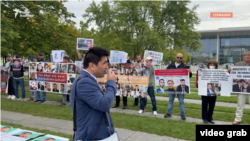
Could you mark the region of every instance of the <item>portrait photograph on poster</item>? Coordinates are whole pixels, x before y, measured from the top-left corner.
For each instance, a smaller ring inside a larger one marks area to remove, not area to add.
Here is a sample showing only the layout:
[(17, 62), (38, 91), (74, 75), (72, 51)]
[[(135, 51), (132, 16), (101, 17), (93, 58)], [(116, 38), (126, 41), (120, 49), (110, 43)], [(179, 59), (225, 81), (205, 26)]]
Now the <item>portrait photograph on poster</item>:
[(59, 86), (60, 88), (59, 93), (63, 94), (67, 94), (67, 84), (60, 84)]
[(52, 92), (59, 92), (59, 84), (57, 83), (53, 83), (53, 87)]
[(29, 81), (30, 84), (28, 85), (31, 87), (29, 87), (31, 91), (33, 91), (38, 89), (38, 86), (37, 81)]
[(67, 64), (63, 63), (62, 62), (59, 70), (59, 73), (67, 73), (68, 69), (66, 68), (68, 68)]
[(54, 73), (59, 73), (60, 65), (59, 63), (52, 63), (51, 72)]
[(231, 92), (233, 93), (250, 94), (250, 66), (233, 66), (231, 67), (231, 71), (230, 75), (232, 78), (231, 82), (232, 82), (231, 88)]
[(67, 84), (67, 93), (70, 94), (71, 93), (72, 85), (73, 84)]
[(73, 83), (76, 77), (76, 75), (74, 74), (68, 74), (68, 75), (67, 79), (68, 77), (68, 83)]
[(29, 66), (29, 70), (30, 72), (34, 71), (38, 71), (36, 69), (36, 63), (30, 63)]
[(16, 71), (21, 70), (21, 59), (19, 58), (17, 59), (13, 59), (13, 71)]
[(249, 94), (250, 94), (250, 79), (233, 79), (232, 92), (236, 93)]
[(29, 75), (29, 80), (33, 80), (36, 81), (37, 79), (37, 77), (36, 72), (30, 72)]
[(51, 83), (49, 82), (45, 82), (45, 87), (44, 91), (49, 92), (51, 92)]
[(75, 64), (68, 64), (68, 73), (75, 74), (73, 73), (77, 73), (76, 72)]
[(45, 63), (37, 63), (37, 72), (43, 72), (44, 64)]
[(231, 91), (232, 83), (230, 75), (227, 71), (228, 70), (220, 69), (203, 69), (198, 71), (198, 81), (200, 86), (202, 86), (203, 87), (198, 87), (198, 95), (205, 96), (229, 96), (231, 95)]
[(94, 39), (82, 38), (77, 38), (77, 49), (80, 50), (88, 50), (93, 47), (94, 41)]
[(52, 63), (44, 63), (44, 67), (43, 72), (50, 73), (51, 73), (51, 71)]
[(187, 70), (185, 69), (181, 69), (173, 71), (171, 70), (155, 70), (155, 83), (156, 93), (174, 94), (190, 94), (190, 83), (189, 74)]

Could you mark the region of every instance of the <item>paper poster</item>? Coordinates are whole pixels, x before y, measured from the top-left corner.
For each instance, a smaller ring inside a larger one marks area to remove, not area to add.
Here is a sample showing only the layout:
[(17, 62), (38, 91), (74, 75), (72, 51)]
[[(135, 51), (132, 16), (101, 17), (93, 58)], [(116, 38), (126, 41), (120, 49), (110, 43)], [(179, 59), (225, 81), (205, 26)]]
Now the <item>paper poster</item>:
[[(142, 76), (140, 72), (139, 74), (138, 71), (134, 66), (134, 64), (132, 65), (131, 63), (131, 68), (126, 68), (124, 64), (120, 64), (116, 66), (113, 67), (115, 68), (110, 68), (110, 71), (113, 72), (118, 75), (117, 86), (117, 91), (116, 95), (118, 96), (129, 97), (135, 97), (133, 98), (142, 97), (146, 97), (147, 95), (147, 90), (149, 82), (149, 77), (147, 76)], [(102, 78), (97, 78), (97, 80), (99, 84), (103, 91), (104, 93), (105, 91), (105, 85), (107, 81), (107, 75), (106, 75)]]
[(1, 140), (4, 141), (25, 141), (36, 138), (40, 136), (44, 135), (44, 134), (31, 131), (27, 130), (17, 129), (13, 131), (8, 133), (4, 132), (1, 132)]
[(16, 130), (17, 129), (10, 126), (1, 125), (1, 132), (9, 133), (12, 132)]
[(33, 66), (29, 68), (29, 87), (30, 91), (42, 91), (63, 94), (68, 94), (67, 85), (72, 85), (76, 77), (76, 68), (75, 64), (71, 63), (66, 63), (42, 62), (43, 63), (39, 62), (35, 63), (30, 63), (29, 66)]
[(152, 64), (155, 65), (161, 63), (161, 62), (163, 59), (163, 53), (159, 52), (152, 51), (148, 50), (145, 50), (144, 53), (144, 60), (146, 63), (146, 59), (149, 55), (150, 56), (153, 58)]
[(109, 61), (112, 65), (113, 62), (113, 64), (126, 63), (127, 62), (127, 58), (128, 54), (125, 52), (121, 51), (111, 50), (110, 53), (110, 57)]
[(29, 63), (28, 59), (25, 59), (23, 62), (23, 66), (26, 67), (28, 67), (28, 63)]
[(75, 63), (77, 67), (78, 73), (82, 72), (80, 71), (83, 70), (83, 61), (75, 61)]
[(232, 66), (231, 69), (231, 71), (230, 75), (232, 78), (231, 92), (236, 93), (246, 94), (250, 94), (250, 66)]
[(93, 39), (81, 38), (77, 38), (77, 49), (80, 50), (88, 50), (93, 47), (94, 43), (94, 40)]
[(13, 59), (13, 71), (20, 71), (21, 69), (21, 59), (19, 58), (17, 59)]
[(53, 62), (59, 63), (63, 62), (63, 58), (66, 54), (64, 50), (52, 50), (52, 58)]
[(231, 87), (232, 83), (229, 73), (228, 74), (227, 70), (219, 69), (203, 69), (199, 71), (198, 72), (198, 86), (199, 84), (198, 91), (198, 95), (209, 96), (230, 96), (231, 91), (229, 88)]
[(36, 139), (32, 140), (33, 141), (69, 141), (69, 139), (65, 138), (52, 135), (48, 135), (50, 134), (46, 135), (42, 137), (40, 137)]
[(190, 94), (190, 84), (189, 73), (187, 69), (168, 69), (166, 70), (155, 70), (155, 83), (156, 93), (177, 94)]
[(8, 73), (5, 71), (1, 71), (1, 92), (6, 92), (8, 83)]

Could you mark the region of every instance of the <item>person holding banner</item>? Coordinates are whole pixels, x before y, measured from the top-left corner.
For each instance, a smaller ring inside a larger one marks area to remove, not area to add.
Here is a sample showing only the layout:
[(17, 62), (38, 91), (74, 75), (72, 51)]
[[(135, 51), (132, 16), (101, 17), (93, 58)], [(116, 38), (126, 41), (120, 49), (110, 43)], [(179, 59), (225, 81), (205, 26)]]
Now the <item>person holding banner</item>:
[[(250, 94), (242, 94), (238, 93), (237, 97), (238, 101), (236, 111), (236, 117), (233, 123), (233, 125), (237, 125), (240, 124), (243, 114), (245, 102), (247, 97), (248, 97), (249, 104), (250, 102)], [(250, 51), (246, 51), (245, 53), (244, 51), (243, 57), (243, 61), (241, 62), (236, 63), (235, 66), (250, 66)], [(250, 89), (248, 85), (247, 90), (248, 88), (250, 92)], [(232, 69), (227, 70), (230, 72), (231, 70)]]
[[(149, 78), (149, 84), (147, 90), (148, 93), (150, 97), (152, 105), (153, 115), (156, 116), (157, 114), (157, 110), (156, 101), (154, 93), (154, 83), (153, 81), (155, 80), (154, 75), (154, 68), (152, 64), (153, 58), (149, 56), (146, 59), (146, 65), (145, 69), (146, 69), (149, 75), (148, 74)], [(140, 101), (140, 111), (139, 109), (138, 114), (140, 114), (144, 112), (144, 109), (146, 104), (145, 104), (147, 99), (143, 97), (142, 97)]]
[[(212, 116), (213, 116), (214, 109), (217, 97), (216, 92), (215, 94), (215, 90), (212, 89), (212, 85), (209, 83), (207, 86), (207, 96), (201, 96), (202, 104), (202, 118), (204, 123), (209, 123), (207, 122), (214, 124)], [(207, 65), (207, 68), (210, 69), (218, 69), (218, 62), (215, 60), (210, 60)], [(198, 74), (197, 72), (196, 78), (197, 76), (196, 81), (197, 86), (196, 84), (197, 88), (198, 86)], [(201, 71), (203, 70), (201, 69), (199, 69), (198, 72)]]
[[(182, 61), (183, 55), (180, 53), (179, 52), (176, 56), (176, 61), (170, 64), (166, 69), (188, 69), (189, 73), (189, 77), (191, 78), (192, 77), (192, 73), (188, 66), (185, 65)], [(185, 120), (186, 119), (185, 114), (185, 105), (184, 100), (185, 94), (177, 94), (178, 100), (179, 100), (180, 110), (181, 111), (180, 114), (182, 120)], [(167, 114), (164, 115), (164, 118), (168, 118), (173, 116), (172, 115), (173, 105), (176, 94), (169, 94), (169, 100)]]

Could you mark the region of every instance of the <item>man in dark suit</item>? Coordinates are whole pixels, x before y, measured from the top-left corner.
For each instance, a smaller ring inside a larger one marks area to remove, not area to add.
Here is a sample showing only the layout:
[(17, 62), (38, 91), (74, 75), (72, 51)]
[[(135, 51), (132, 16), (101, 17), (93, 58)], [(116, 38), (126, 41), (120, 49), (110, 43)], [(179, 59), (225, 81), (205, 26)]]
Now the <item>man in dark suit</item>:
[(68, 83), (73, 83), (75, 79), (76, 78), (72, 77), (71, 73), (69, 76), (70, 77), (68, 81)]
[(243, 92), (245, 81), (246, 80), (240, 80), (238, 83), (238, 84), (233, 85), (233, 92)]
[(212, 87), (211, 84), (208, 84), (207, 87), (207, 96), (215, 96), (215, 93), (213, 89), (212, 91)]
[(247, 86), (247, 93), (250, 93), (250, 86)]
[(181, 79), (180, 81), (180, 85), (178, 87), (177, 85), (177, 90), (176, 90), (178, 94), (188, 94), (189, 92), (189, 86), (185, 85), (185, 79)]
[[(85, 141), (94, 140), (102, 140), (109, 137), (110, 135), (114, 134), (114, 128), (112, 120), (109, 111), (113, 102), (116, 92), (116, 87), (117, 76), (109, 71), (107, 73), (106, 91), (104, 95), (97, 81), (97, 78), (103, 78), (108, 67), (107, 60), (109, 53), (106, 49), (99, 47), (93, 47), (88, 50), (85, 56), (84, 61), (84, 69), (80, 71), (80, 75), (76, 79), (73, 84), (70, 97), (71, 105), (72, 110), (74, 115), (76, 116), (74, 122), (76, 122), (76, 126), (77, 130), (76, 129), (74, 141), (79, 140)], [(109, 127), (107, 128), (104, 122), (106, 118), (107, 122), (108, 120)], [(96, 131), (98, 132), (94, 139), (94, 135)], [(102, 120), (102, 124), (98, 125)], [(98, 126), (100, 127), (98, 131)]]

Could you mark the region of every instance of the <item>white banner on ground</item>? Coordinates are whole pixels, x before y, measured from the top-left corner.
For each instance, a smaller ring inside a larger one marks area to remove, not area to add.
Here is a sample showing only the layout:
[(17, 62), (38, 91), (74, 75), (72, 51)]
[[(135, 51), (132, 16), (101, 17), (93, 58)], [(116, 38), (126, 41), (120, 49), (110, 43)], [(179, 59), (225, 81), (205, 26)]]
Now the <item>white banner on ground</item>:
[(111, 50), (110, 53), (110, 59), (109, 60), (111, 64), (114, 63), (112, 64), (126, 63), (127, 61), (127, 59), (128, 53), (127, 53), (123, 51), (121, 51)]
[(144, 58), (143, 56), (145, 62), (147, 60), (145, 59), (149, 56), (151, 56), (153, 59), (152, 64), (156, 65), (157, 64), (161, 63), (161, 62), (163, 59), (163, 53), (162, 52), (158, 52), (147, 50), (145, 50), (144, 53)]
[(232, 66), (231, 68), (231, 72), (230, 74), (232, 78), (232, 80), (231, 80), (233, 84), (231, 86), (231, 92), (236, 93), (246, 94), (250, 94), (250, 66)]
[(63, 62), (63, 58), (66, 54), (64, 50), (52, 50), (52, 55), (51, 53), (53, 60), (52, 58), (53, 62), (59, 63)]
[(43, 133), (39, 133), (27, 130), (17, 129), (12, 130), (14, 131), (9, 132), (5, 131), (4, 133), (1, 128), (2, 133), (1, 131), (1, 141), (26, 141), (31, 139), (36, 138), (42, 135), (44, 135)]
[(227, 70), (219, 69), (203, 69), (199, 71), (198, 72), (198, 95), (207, 96), (230, 96), (231, 92), (230, 88), (231, 86), (232, 85), (230, 76)]
[(32, 140), (33, 141), (69, 141), (69, 139), (65, 138), (52, 135), (49, 135), (48, 133), (48, 135), (40, 137), (36, 139)]

